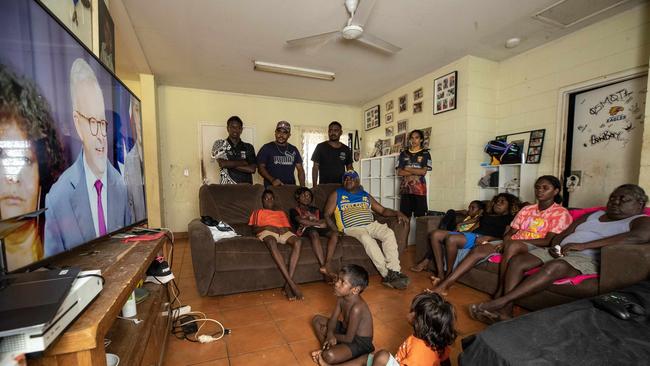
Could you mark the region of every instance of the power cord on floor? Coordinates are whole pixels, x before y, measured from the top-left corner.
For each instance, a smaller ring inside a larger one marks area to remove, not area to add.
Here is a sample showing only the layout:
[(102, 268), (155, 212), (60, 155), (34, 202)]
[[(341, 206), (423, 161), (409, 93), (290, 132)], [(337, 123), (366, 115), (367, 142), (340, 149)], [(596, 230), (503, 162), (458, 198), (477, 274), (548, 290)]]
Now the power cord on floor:
[[(221, 339), (224, 335), (232, 333), (230, 329), (226, 328), (217, 320), (208, 318), (203, 312), (191, 312), (173, 320), (172, 333), (179, 339), (185, 339), (192, 342), (205, 343), (210, 343)], [(217, 324), (220, 328), (220, 330), (212, 334), (199, 334), (204, 325), (209, 322)], [(200, 326), (196, 327), (199, 322)]]

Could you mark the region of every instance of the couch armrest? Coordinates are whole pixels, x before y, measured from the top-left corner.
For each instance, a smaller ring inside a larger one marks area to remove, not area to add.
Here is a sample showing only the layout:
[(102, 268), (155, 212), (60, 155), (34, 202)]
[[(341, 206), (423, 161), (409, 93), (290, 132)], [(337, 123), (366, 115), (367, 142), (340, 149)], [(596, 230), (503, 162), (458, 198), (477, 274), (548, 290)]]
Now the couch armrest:
[(410, 228), (409, 223), (399, 223), (397, 217), (387, 217), (375, 214), (374, 213), (375, 220), (382, 224), (384, 223), (388, 225), (388, 227), (392, 229), (395, 235), (398, 246), (399, 253), (401, 253), (405, 250), (407, 245)]
[(616, 245), (601, 248), (600, 280), (599, 283), (599, 293), (605, 293), (632, 285), (640, 281), (650, 278), (650, 243), (638, 244)]
[(192, 260), (197, 288), (199, 292), (202, 296), (206, 296), (215, 272), (215, 243), (209, 228), (198, 219), (194, 219), (188, 225), (189, 242), (191, 249)]
[(416, 243), (416, 256), (415, 258), (416, 262), (421, 260), (424, 256), (427, 250), (427, 246), (430, 246), (429, 239), (429, 234), (438, 228), (443, 217), (444, 216), (422, 216), (416, 218), (416, 235), (415, 239)]

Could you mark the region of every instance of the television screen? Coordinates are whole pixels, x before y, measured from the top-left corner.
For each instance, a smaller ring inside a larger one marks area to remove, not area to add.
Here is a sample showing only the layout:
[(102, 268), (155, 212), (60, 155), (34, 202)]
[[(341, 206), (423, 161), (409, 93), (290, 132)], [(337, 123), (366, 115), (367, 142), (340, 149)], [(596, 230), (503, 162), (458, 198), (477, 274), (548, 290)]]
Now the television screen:
[(18, 216), (45, 208), (45, 212), (29, 220), (4, 239), (4, 260), (9, 271), (24, 269), (38, 262), (129, 226), (143, 222), (147, 217), (145, 200), (140, 100), (36, 0), (2, 0), (0, 6), (0, 219)]

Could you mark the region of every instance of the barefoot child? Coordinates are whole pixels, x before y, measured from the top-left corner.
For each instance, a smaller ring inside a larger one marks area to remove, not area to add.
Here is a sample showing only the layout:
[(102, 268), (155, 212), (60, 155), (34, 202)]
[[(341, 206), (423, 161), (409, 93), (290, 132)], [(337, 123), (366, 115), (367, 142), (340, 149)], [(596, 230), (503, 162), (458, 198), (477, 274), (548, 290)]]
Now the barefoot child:
[[(289, 214), (291, 223), (296, 233), (299, 237), (308, 237), (311, 242), (313, 250), (320, 265), (319, 271), (329, 283), (336, 275), (329, 266), (335, 250), (338, 240), (338, 233), (329, 229), (325, 219), (321, 218), (321, 213), (319, 209), (311, 205), (313, 199), (313, 195), (310, 189), (305, 187), (299, 187), (294, 194), (298, 207), (291, 209)], [(320, 240), (321, 236), (328, 237), (327, 248), (327, 252), (324, 256)]]
[[(439, 230), (434, 231), (430, 236), (430, 241), (434, 254), (437, 272), (437, 277), (432, 278), (432, 285), (435, 286), (451, 274), (453, 270), (469, 251), (479, 243), (503, 238), (507, 227), (513, 219), (519, 208), (519, 199), (510, 193), (499, 193), (494, 197), (483, 215), (479, 219), (478, 227), (469, 232), (450, 232)], [(443, 256), (443, 244), (446, 252), (446, 261), (447, 267), (445, 273), (443, 265), (444, 263)], [(446, 293), (438, 292), (445, 296)], [(459, 250), (464, 250), (460, 254)]]
[(379, 350), (374, 354), (364, 355), (338, 365), (342, 366), (440, 366), (443, 361), (448, 360), (450, 352), (450, 347), (454, 342), (457, 336), (455, 328), (455, 312), (453, 306), (438, 294), (425, 292), (416, 295), (411, 304), (407, 319), (413, 330), (413, 334), (406, 338), (394, 356), (386, 350)]
[[(254, 211), (250, 217), (249, 224), (258, 238), (267, 246), (276, 264), (286, 281), (284, 292), (289, 300), (303, 299), (303, 294), (292, 279), (296, 268), (300, 253), (301, 245), (300, 239), (289, 230), (290, 226), (289, 221), (285, 212), (281, 210), (276, 210), (274, 206), (274, 193), (269, 190), (264, 190), (262, 197), (262, 202), (263, 208)], [(277, 245), (278, 243), (291, 245), (292, 249), (288, 271)]]
[[(462, 210), (458, 211), (452, 210), (448, 210), (444, 217), (440, 221), (439, 230), (433, 231), (440, 233), (436, 235), (445, 235), (449, 232), (446, 230), (455, 230), (457, 232), (467, 232), (477, 228), (479, 220), (485, 209), (485, 202), (478, 200), (474, 200), (469, 205), (467, 210)], [(428, 268), (430, 261), (433, 260), (434, 256), (431, 246), (429, 245), (423, 259), (414, 266), (410, 268), (411, 271), (416, 272), (420, 272)], [(462, 222), (455, 224), (456, 216), (457, 213), (465, 214), (467, 215)]]
[(434, 284), (432, 291), (445, 294), (450, 286), (459, 278), (470, 270), (478, 263), (497, 252), (504, 252), (499, 267), (499, 277), (498, 288), (494, 295), (496, 297), (501, 296), (506, 270), (511, 258), (519, 254), (525, 253), (537, 247), (547, 247), (555, 235), (563, 231), (571, 224), (572, 220), (568, 210), (558, 203), (563, 201), (560, 195), (561, 185), (559, 179), (553, 176), (546, 175), (538, 178), (534, 185), (537, 202), (536, 204), (526, 206), (518, 212), (504, 236), (502, 241), (477, 241), (477, 245), (473, 248), (448, 277), (438, 284)]
[(375, 350), (372, 344), (373, 332), (372, 316), (369, 307), (360, 294), (368, 286), (368, 274), (365, 269), (357, 265), (345, 265), (340, 271), (334, 287), (334, 292), (337, 298), (337, 303), (330, 318), (320, 315), (313, 316), (312, 324), (323, 349), (314, 351), (311, 354), (314, 361), (320, 365), (338, 364), (366, 355)]

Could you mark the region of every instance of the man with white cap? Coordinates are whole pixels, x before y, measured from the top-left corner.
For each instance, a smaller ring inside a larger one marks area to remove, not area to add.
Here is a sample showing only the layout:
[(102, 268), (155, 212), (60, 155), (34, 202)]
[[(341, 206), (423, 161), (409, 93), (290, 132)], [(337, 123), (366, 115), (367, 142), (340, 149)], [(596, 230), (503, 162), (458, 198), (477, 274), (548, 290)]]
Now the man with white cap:
[(291, 134), (291, 127), (289, 122), (285, 121), (279, 121), (276, 126), (275, 133), (275, 141), (270, 142), (262, 146), (257, 156), (258, 168), (260, 174), (264, 179), (264, 185), (267, 186), (271, 185), (276, 186), (287, 184), (296, 184), (294, 170), (297, 170), (299, 182), (300, 186), (305, 186), (305, 173), (302, 164), (302, 159), (297, 147), (287, 142)]
[[(397, 242), (393, 231), (385, 224), (381, 224), (374, 219), (373, 211), (383, 216), (396, 217), (400, 223), (408, 223), (408, 218), (401, 212), (383, 207), (369, 194), (360, 186), (359, 175), (355, 170), (347, 170), (343, 176), (343, 187), (336, 190), (329, 196), (325, 209), (325, 218), (331, 228), (355, 238), (361, 242), (366, 252), (383, 278), (382, 284), (389, 287), (399, 289), (405, 289), (410, 282), (408, 277), (401, 272)], [(376, 239), (381, 241), (381, 249), (377, 243)], [(336, 224), (331, 220), (334, 214)]]

